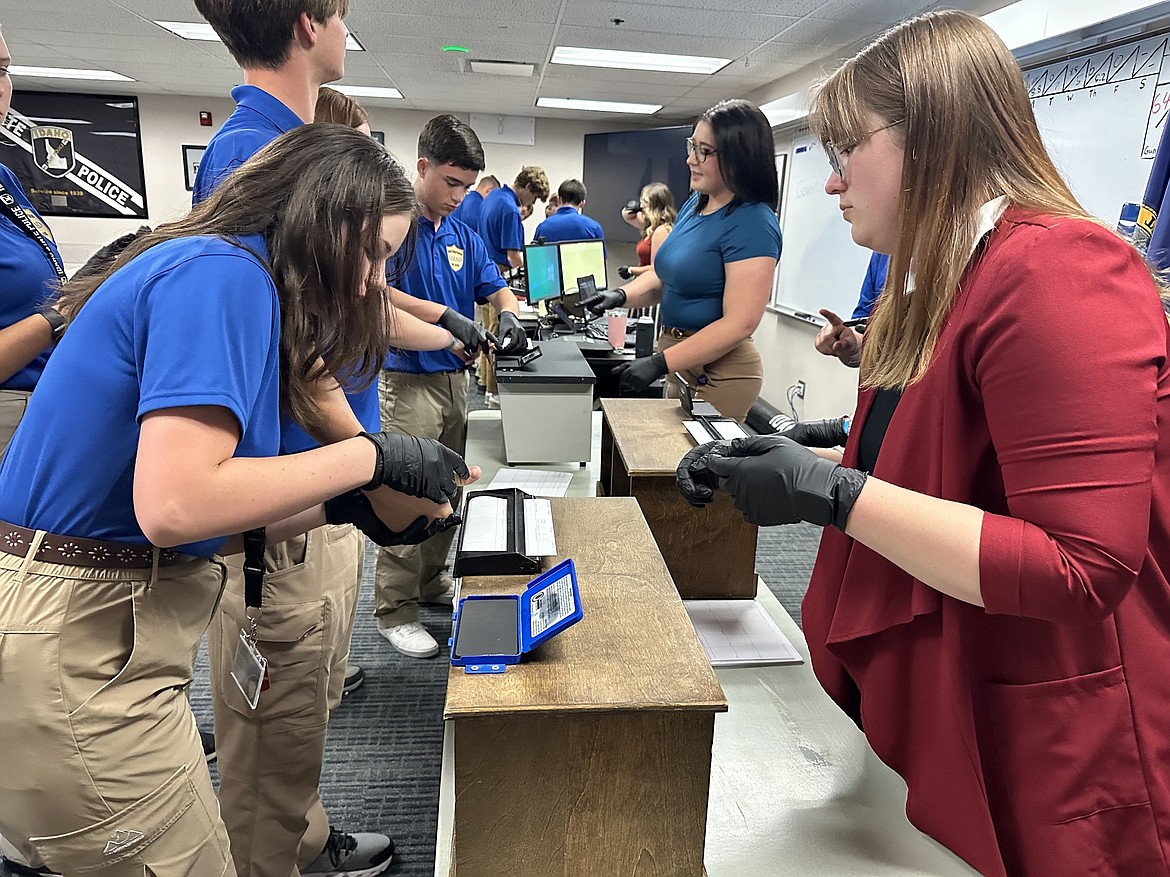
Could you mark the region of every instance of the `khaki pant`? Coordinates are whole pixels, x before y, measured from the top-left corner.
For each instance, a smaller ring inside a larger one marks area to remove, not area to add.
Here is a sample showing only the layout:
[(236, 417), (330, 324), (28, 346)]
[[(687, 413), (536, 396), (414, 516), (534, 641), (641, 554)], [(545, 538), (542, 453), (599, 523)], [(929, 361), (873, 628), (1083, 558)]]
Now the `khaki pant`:
[[(461, 455), (465, 454), (467, 429), (466, 406), (468, 379), (466, 372), (423, 375), (383, 371), (379, 389), (383, 428), (419, 437), (436, 439)], [(452, 529), (416, 545), (378, 548), (375, 575), (375, 615), (380, 627), (386, 628), (417, 621), (419, 599), (429, 600), (446, 590), (442, 577), (456, 530)], [(458, 494), (452, 504), (458, 509)]]
[[(234, 875), (228, 843), (187, 696), (198, 642), (213, 615), (224, 584), (224, 565), (198, 558), (158, 570), (102, 570), (31, 561), (0, 552), (0, 783), (0, 829), (9, 838), (31, 838), (31, 845), (49, 867), (68, 876), (98, 870), (105, 877)], [(34, 555), (42, 538), (39, 533), (28, 553)]]
[(19, 390), (0, 390), (0, 454), (5, 450), (22, 418), (25, 412), (31, 392)]
[[(763, 383), (763, 370), (761, 358), (752, 340), (748, 338), (742, 341), (716, 361), (707, 365), (703, 370), (679, 370), (688, 378), (688, 383), (698, 398), (711, 404), (725, 416), (743, 423), (749, 410), (758, 397)], [(681, 342), (665, 331), (659, 338), (657, 349), (662, 352)], [(677, 389), (671, 375), (666, 382), (666, 395), (670, 398), (677, 398)], [(697, 377), (701, 374), (707, 375), (707, 385), (700, 385)]]
[(241, 554), (229, 558), (228, 584), (220, 610), (208, 633), (221, 803), (239, 877), (290, 877), (322, 853), (330, 828), (318, 792), (329, 714), (340, 703), (361, 574), (364, 538), (352, 525), (320, 527), (299, 538), (268, 547), (261, 609), (257, 624), (259, 649), (269, 663), (269, 688), (262, 692), (257, 710), (251, 710), (229, 674), (242, 628), (247, 628)]
[[(497, 385), (494, 364), (486, 354), (485, 346), (476, 362), (477, 381), (485, 388), (485, 393), (497, 393)], [(476, 305), (477, 318), (487, 332), (495, 334), (499, 332), (499, 313), (492, 304)]]

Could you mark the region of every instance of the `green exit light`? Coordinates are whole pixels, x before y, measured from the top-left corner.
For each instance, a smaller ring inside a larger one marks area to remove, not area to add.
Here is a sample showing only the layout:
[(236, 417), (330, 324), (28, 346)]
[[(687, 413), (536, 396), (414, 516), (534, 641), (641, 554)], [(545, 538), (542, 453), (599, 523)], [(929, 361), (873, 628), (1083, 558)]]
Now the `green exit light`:
[(469, 48), (458, 45), (447, 45), (442, 47), (442, 52), (448, 52), (469, 53)]

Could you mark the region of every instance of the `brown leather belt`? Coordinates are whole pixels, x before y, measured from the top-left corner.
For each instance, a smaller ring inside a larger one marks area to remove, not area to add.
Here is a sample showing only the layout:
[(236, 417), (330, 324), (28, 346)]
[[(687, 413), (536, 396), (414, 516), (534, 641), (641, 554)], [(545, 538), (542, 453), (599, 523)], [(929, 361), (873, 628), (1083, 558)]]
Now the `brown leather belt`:
[(677, 340), (681, 340), (697, 333), (691, 330), (685, 330), (674, 327), (663, 327), (663, 333)]
[[(133, 569), (150, 568), (153, 564), (154, 547), (46, 533), (33, 560), (88, 568), (111, 569)], [(35, 531), (0, 520), (0, 551), (19, 557), (26, 557), (35, 536)], [(191, 559), (170, 548), (159, 550), (159, 566), (169, 566)]]

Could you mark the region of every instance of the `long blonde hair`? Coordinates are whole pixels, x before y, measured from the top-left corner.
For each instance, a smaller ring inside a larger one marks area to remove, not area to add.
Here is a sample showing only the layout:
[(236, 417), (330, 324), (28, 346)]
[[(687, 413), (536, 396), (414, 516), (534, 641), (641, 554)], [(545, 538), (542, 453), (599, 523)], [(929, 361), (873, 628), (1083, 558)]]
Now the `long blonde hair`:
[(645, 200), (647, 207), (643, 212), (644, 236), (651, 237), (657, 228), (664, 225), (673, 225), (677, 216), (677, 212), (672, 192), (666, 184), (661, 182), (652, 182), (641, 189), (640, 200)]
[[(819, 141), (840, 151), (861, 143), (876, 117), (905, 143), (897, 238), (884, 291), (868, 325), (862, 359), (862, 384), (873, 387), (903, 388), (923, 377), (975, 245), (979, 206), (1003, 194), (1008, 205), (1049, 215), (1096, 221), (1077, 201), (1046, 151), (1034, 117), (1021, 70), (1003, 41), (980, 19), (962, 12), (946, 11), (918, 16), (894, 27), (828, 77), (814, 93), (810, 123)], [(914, 293), (906, 295), (910, 268), (914, 271)]]

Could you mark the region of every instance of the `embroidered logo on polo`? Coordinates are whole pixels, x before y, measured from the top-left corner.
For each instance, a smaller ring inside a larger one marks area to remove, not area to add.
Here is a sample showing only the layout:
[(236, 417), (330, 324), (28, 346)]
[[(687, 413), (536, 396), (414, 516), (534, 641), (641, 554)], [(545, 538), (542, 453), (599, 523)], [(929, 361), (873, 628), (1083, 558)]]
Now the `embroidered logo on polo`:
[(449, 245), (446, 249), (448, 261), (453, 271), (457, 272), (460, 271), (464, 263), (464, 251), (460, 248), (454, 245)]
[(105, 856), (111, 856), (124, 851), (136, 844), (144, 838), (144, 833), (140, 831), (134, 830), (118, 829), (112, 834), (105, 847), (104, 852)]
[(76, 158), (73, 141), (73, 132), (67, 128), (52, 126), (39, 126), (30, 129), (29, 134), (33, 149), (33, 157), (38, 167), (47, 174), (56, 178), (62, 178), (74, 171), (76, 167)]

